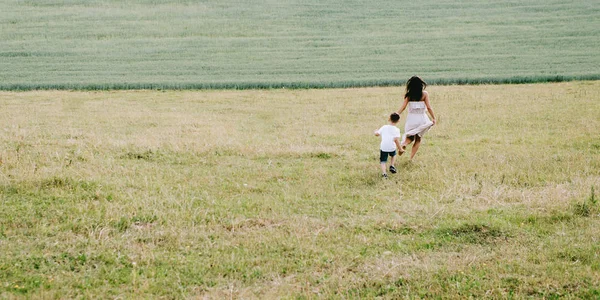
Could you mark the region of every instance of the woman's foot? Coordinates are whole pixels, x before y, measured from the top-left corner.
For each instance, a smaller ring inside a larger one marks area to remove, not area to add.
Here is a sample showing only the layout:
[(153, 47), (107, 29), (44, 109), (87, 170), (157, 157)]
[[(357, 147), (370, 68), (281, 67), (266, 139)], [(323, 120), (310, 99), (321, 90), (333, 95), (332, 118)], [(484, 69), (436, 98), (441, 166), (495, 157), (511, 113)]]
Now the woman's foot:
[(399, 155), (402, 155), (406, 150), (406, 145), (400, 145), (402, 146), (398, 149)]

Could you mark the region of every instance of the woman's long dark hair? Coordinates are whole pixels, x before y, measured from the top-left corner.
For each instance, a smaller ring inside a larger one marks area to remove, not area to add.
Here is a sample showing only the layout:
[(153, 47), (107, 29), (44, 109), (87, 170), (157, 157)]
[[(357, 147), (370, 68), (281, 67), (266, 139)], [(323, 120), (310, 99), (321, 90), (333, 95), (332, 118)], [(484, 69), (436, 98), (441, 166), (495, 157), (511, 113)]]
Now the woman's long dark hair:
[(427, 84), (418, 76), (413, 76), (407, 81), (405, 98), (408, 98), (409, 101), (420, 101), (422, 98), (423, 94), (423, 90), (426, 88)]

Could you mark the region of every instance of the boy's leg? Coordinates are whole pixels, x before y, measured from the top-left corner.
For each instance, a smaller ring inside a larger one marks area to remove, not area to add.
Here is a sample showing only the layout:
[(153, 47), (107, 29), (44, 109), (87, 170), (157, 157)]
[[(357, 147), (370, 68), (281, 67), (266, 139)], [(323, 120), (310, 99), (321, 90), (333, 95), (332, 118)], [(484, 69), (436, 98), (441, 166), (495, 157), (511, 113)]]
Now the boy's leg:
[(380, 150), (380, 164), (383, 176), (387, 176), (386, 171), (386, 165), (388, 153), (384, 152)]
[(395, 151), (393, 155), (391, 155), (390, 166), (390, 172), (392, 173), (396, 173), (395, 162), (395, 157), (396, 159)]

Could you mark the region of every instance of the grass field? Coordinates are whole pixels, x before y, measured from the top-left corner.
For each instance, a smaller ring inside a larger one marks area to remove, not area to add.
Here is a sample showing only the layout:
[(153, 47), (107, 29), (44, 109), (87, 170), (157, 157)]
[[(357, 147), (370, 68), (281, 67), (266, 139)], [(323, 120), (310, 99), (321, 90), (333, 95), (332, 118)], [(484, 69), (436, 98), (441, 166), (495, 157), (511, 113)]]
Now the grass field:
[(46, 91), (0, 92), (0, 298), (227, 298), (369, 298), (432, 297), (461, 298), (600, 298), (600, 118), (600, 81), (545, 84), (480, 86), (433, 86), (428, 89), (440, 122), (426, 136), (414, 163), (400, 158), (399, 173), (383, 181), (378, 170), (378, 138), (371, 135), (399, 105), (400, 88), (304, 90), (194, 91), (123, 91), (101, 92)]
[(430, 82), (448, 83), (555, 81), (575, 79), (600, 79), (599, 65), (600, 7), (595, 0), (566, 1), (548, 0), (509, 1), (357, 1), (305, 0), (261, 1), (159, 1), (151, 0), (119, 1), (71, 0), (67, 1), (45, 0), (34, 1), (0, 0), (0, 90), (36, 89), (243, 88), (286, 87), (332, 87), (397, 85), (415, 73), (428, 78)]

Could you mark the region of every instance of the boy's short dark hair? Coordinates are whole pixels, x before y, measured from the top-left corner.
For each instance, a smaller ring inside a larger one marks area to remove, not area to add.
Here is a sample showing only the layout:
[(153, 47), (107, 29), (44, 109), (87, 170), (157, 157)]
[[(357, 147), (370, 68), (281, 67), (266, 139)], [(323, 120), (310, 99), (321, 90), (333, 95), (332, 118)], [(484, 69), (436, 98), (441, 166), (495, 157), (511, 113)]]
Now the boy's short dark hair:
[(400, 117), (398, 113), (395, 112), (391, 114), (390, 117), (391, 122), (395, 123), (399, 121)]

